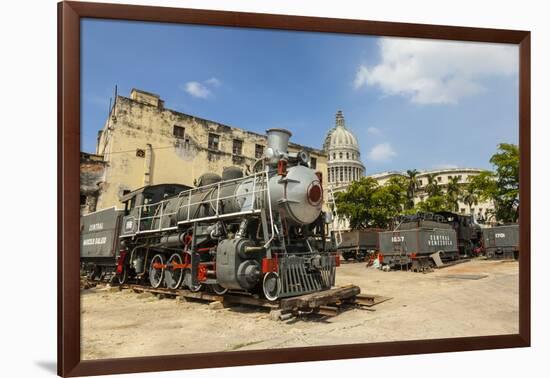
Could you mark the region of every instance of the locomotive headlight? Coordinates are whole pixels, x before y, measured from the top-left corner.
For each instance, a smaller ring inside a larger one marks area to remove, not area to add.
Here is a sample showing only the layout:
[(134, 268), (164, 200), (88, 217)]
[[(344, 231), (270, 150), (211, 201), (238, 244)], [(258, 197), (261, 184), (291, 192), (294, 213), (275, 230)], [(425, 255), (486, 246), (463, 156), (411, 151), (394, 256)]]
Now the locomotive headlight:
[(322, 200), (323, 196), (323, 191), (321, 186), (319, 182), (317, 181), (313, 181), (315, 182), (312, 182), (307, 191), (307, 197), (310, 204), (315, 206), (320, 204)]

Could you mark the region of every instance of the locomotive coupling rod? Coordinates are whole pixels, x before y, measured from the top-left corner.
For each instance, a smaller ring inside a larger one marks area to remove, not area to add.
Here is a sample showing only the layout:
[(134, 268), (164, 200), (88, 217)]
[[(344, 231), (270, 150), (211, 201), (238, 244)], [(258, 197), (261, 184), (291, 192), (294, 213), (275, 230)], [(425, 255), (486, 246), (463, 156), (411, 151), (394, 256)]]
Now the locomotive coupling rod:
[(265, 246), (247, 246), (244, 248), (244, 252), (247, 253), (249, 253), (260, 252), (265, 250)]

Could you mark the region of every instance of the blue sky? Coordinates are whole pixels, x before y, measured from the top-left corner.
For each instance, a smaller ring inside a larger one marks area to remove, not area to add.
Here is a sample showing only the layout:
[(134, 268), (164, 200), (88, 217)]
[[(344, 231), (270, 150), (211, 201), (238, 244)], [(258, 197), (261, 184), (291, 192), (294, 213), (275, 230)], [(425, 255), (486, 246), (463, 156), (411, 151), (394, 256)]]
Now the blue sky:
[(515, 46), (430, 41), (331, 34), (260, 30), (85, 19), (82, 23), (82, 151), (95, 152), (97, 131), (104, 125), (115, 84), (120, 95), (128, 96), (133, 87), (160, 94), (168, 108), (260, 133), (271, 127), (282, 127), (293, 131), (293, 142), (321, 148), (326, 133), (333, 125), (336, 111), (342, 109), (348, 126), (358, 138), (367, 174), (389, 170), (426, 169), (445, 167), (471, 167), (490, 168), (489, 159), (500, 142), (518, 143), (518, 99), (517, 50)]

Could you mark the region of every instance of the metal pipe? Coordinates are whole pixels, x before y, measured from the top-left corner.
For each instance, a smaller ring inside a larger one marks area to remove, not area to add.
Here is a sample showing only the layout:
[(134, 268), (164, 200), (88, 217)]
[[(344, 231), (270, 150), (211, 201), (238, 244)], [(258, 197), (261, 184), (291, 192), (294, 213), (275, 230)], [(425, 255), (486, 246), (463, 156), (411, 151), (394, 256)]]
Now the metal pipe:
[(265, 246), (245, 246), (244, 248), (244, 252), (247, 253), (251, 253), (264, 251), (265, 250)]
[(150, 185), (151, 181), (152, 158), (153, 149), (151, 144), (147, 143), (147, 150), (145, 158), (145, 164), (144, 181), (144, 186)]

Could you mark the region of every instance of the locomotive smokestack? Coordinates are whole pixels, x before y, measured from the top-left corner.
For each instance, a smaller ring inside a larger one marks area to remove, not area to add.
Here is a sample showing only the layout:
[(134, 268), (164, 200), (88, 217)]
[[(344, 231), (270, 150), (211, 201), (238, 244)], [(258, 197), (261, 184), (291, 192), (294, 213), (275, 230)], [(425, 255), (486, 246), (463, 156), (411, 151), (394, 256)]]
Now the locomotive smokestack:
[(266, 130), (267, 136), (267, 147), (265, 155), (270, 161), (270, 163), (275, 164), (282, 158), (286, 158), (288, 155), (288, 147), (289, 139), (292, 135), (291, 132), (285, 129), (274, 128)]

